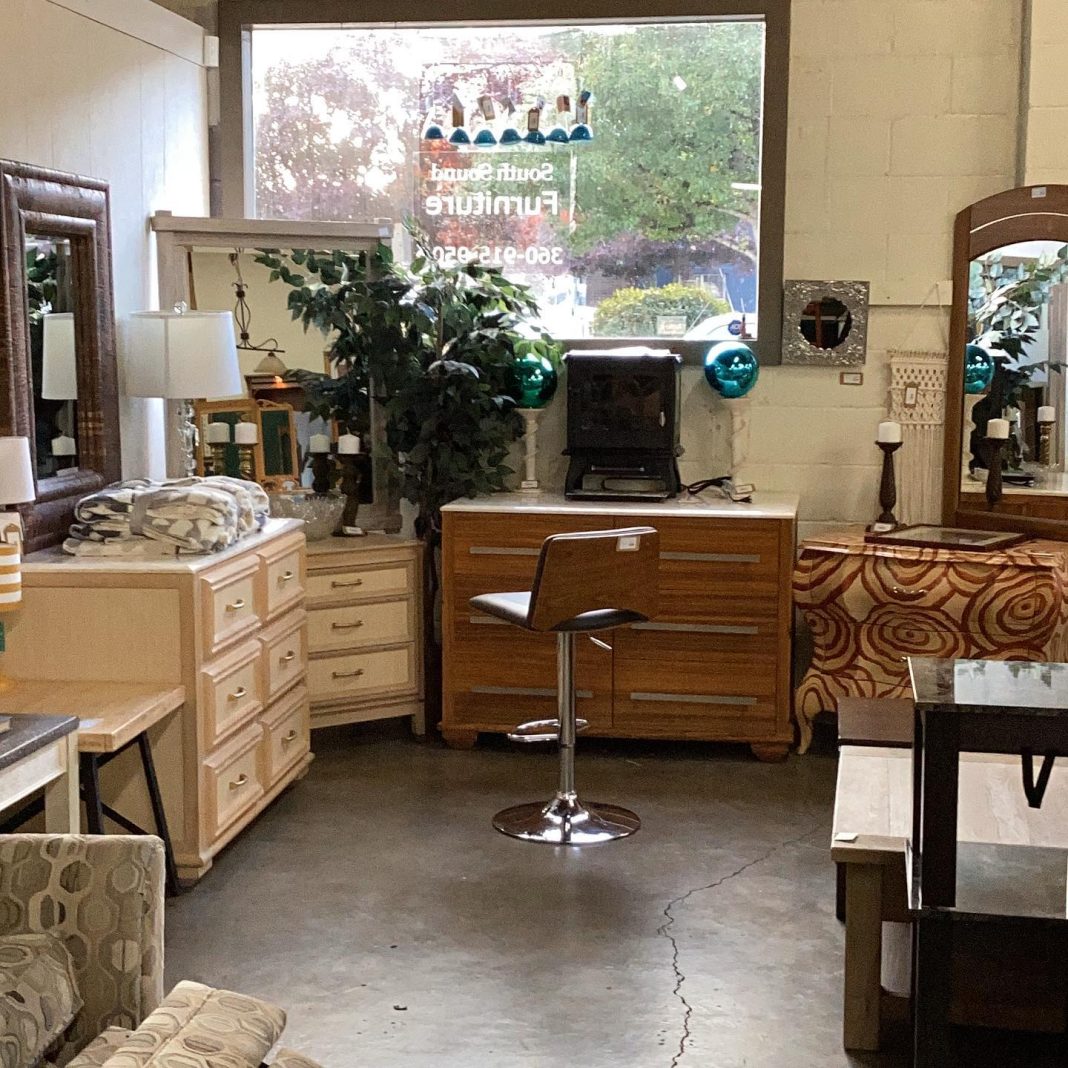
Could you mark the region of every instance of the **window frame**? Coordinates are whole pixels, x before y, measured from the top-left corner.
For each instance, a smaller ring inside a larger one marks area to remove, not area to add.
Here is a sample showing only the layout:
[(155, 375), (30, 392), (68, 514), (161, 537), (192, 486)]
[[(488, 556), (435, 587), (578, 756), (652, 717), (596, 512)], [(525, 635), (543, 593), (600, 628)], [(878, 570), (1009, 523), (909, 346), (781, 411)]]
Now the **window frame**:
[[(405, 25), (504, 25), (516, 23), (647, 22), (760, 19), (765, 23), (764, 92), (762, 124), (758, 281), (758, 338), (749, 342), (762, 366), (782, 363), (782, 323), (787, 124), (790, 39), (790, 0), (589, 0), (580, 12), (561, 0), (543, 0), (536, 20), (529, 19), (530, 6), (516, 0), (401, 0), (395, 19), (385, 23), (365, 0), (220, 0), (218, 13), (220, 46), (220, 121), (213, 159), (214, 176), (218, 181), (222, 214), (227, 217), (244, 217), (254, 171), (252, 164), (251, 31), (258, 27), (378, 27)], [(558, 338), (565, 349), (600, 348), (617, 344), (642, 344), (673, 349), (689, 364), (701, 364), (711, 342), (661, 338)]]

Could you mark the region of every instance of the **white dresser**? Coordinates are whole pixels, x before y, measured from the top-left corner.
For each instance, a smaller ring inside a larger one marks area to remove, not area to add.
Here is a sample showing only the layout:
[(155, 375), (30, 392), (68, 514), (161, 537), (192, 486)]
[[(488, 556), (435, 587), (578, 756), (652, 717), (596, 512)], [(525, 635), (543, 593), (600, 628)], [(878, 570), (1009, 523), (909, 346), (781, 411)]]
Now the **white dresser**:
[[(31, 554), (23, 568), (23, 606), (7, 618), (7, 651), (0, 655), (0, 667), (13, 678), (182, 683), (188, 696), (184, 710), (152, 730), (152, 743), (180, 876), (197, 879), (211, 866), (213, 856), (242, 830), (289, 784), (303, 774), (311, 760), (307, 676), (306, 546), (299, 520), (269, 520), (263, 531), (220, 553), (159, 561), (70, 557), (57, 549)], [(107, 801), (145, 826), (151, 826), (141, 776), (131, 754), (124, 754), (105, 769), (102, 786)]]

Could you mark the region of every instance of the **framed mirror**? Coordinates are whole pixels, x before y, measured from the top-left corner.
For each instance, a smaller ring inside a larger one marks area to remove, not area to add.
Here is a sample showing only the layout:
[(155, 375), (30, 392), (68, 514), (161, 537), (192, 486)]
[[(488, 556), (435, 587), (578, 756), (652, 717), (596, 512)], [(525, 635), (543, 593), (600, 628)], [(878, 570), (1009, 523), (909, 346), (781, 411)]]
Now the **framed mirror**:
[(30, 441), (36, 477), (36, 502), (21, 507), (29, 552), (62, 541), (72, 520), (74, 506), (81, 497), (120, 477), (121, 472), (108, 187), (105, 182), (0, 159), (0, 435), (26, 436)]
[(1021, 532), (1068, 539), (1068, 187), (1051, 185), (1017, 188), (979, 201), (957, 215), (954, 240), (953, 287), (947, 384), (943, 484), (943, 520), (946, 525)]
[(862, 281), (826, 281), (792, 280), (784, 283), (783, 364), (818, 366), (861, 366), (866, 358), (866, 340), (869, 294), (869, 284)]

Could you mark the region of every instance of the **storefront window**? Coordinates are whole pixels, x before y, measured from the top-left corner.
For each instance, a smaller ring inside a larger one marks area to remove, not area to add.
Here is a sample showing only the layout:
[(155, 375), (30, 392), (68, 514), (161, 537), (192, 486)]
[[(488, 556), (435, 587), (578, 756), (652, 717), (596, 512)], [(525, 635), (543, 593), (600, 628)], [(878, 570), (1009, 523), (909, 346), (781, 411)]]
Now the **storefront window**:
[[(415, 219), (437, 258), (447, 262), (481, 260), (532, 286), (542, 308), (544, 327), (559, 338), (654, 337), (704, 341), (756, 334), (764, 51), (762, 20), (551, 26), (476, 26), (461, 28), (256, 29), (252, 35), (256, 215), (292, 219)], [(450, 142), (457, 121), (473, 145)], [(526, 140), (535, 119), (545, 144)]]

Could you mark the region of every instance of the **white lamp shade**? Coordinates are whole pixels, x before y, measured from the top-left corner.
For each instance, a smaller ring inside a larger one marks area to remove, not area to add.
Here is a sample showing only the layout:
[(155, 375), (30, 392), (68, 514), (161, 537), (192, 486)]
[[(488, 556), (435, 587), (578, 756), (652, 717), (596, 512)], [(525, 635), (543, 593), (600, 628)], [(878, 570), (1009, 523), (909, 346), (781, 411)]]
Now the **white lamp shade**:
[(0, 437), (0, 505), (8, 505), (29, 502), (35, 500), (35, 486), (28, 438), (22, 437)]
[(65, 312), (48, 314), (42, 318), (42, 383), (41, 394), (44, 399), (59, 400), (77, 400), (77, 368), (73, 313)]
[(126, 391), (128, 395), (177, 399), (222, 399), (244, 394), (244, 384), (238, 362), (232, 312), (176, 312), (150, 311), (134, 313), (129, 317), (126, 341)]

